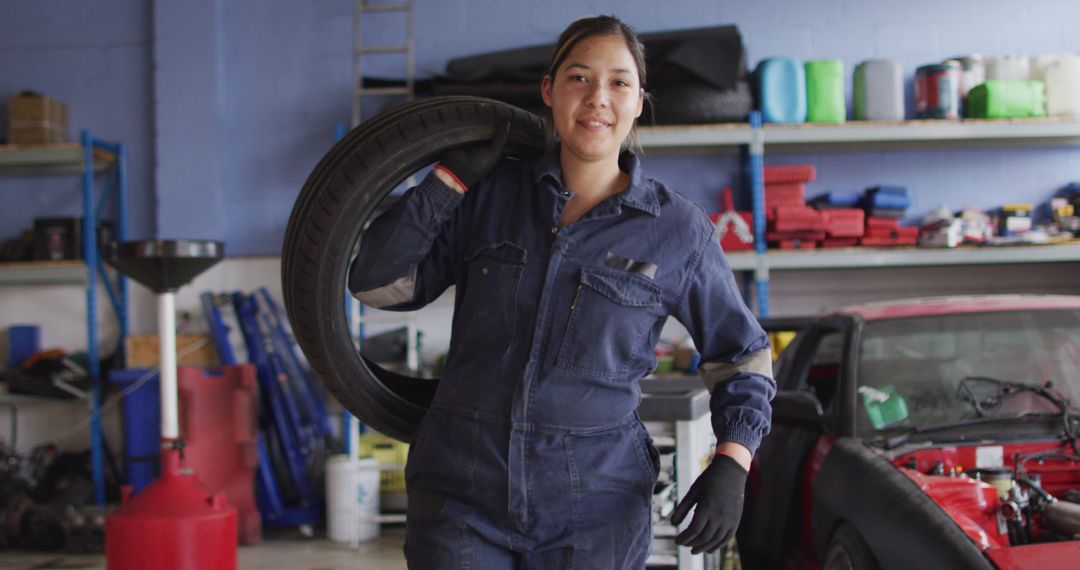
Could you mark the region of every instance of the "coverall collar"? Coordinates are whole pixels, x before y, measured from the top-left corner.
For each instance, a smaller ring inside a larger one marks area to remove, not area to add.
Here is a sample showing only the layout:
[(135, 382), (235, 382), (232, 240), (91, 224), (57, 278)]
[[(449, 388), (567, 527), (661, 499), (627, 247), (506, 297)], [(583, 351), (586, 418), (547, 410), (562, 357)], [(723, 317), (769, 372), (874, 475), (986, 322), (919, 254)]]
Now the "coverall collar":
[[(655, 217), (659, 215), (660, 209), (658, 198), (652, 180), (644, 177), (638, 156), (628, 150), (622, 152), (619, 157), (619, 168), (630, 175), (630, 183), (627, 189), (614, 196), (619, 203), (650, 214)], [(541, 183), (545, 177), (550, 177), (560, 188), (564, 186), (560, 161), (560, 145), (555, 145), (540, 159), (535, 164), (534, 171), (536, 183)]]

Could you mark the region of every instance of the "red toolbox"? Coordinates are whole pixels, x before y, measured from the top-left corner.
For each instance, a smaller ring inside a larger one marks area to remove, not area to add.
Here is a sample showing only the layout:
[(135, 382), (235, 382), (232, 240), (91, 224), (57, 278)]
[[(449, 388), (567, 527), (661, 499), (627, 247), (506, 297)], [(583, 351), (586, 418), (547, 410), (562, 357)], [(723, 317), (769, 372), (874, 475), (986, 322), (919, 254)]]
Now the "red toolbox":
[(766, 215), (766, 220), (771, 220), (775, 218), (775, 209), (779, 207), (800, 207), (805, 206), (805, 184), (801, 183), (793, 183), (789, 184), (772, 184), (766, 185), (764, 198)]
[(716, 228), (716, 232), (721, 246), (724, 251), (738, 251), (752, 250), (754, 247), (753, 212), (735, 211), (730, 188), (725, 187), (720, 196), (721, 208), (720, 213), (710, 214), (710, 218)]
[(865, 232), (865, 215), (862, 209), (828, 209), (820, 212), (828, 237), (833, 238), (855, 238), (862, 237)]
[(883, 237), (899, 229), (899, 219), (893, 218), (886, 218), (870, 216), (866, 218), (866, 235), (869, 237)]
[(813, 181), (816, 177), (816, 171), (814, 165), (810, 164), (801, 164), (799, 165), (787, 165), (767, 166), (763, 169), (764, 181), (765, 185), (776, 184), (801, 183)]
[(211, 493), (224, 492), (229, 502), (237, 511), (237, 529), (240, 544), (258, 544), (261, 540), (261, 518), (255, 502), (254, 485), (258, 456), (257, 444), (258, 418), (257, 380), (254, 364), (243, 364), (214, 370), (185, 366), (178, 367), (178, 395), (180, 431), (185, 441), (183, 452), (186, 466), (193, 469), (197, 478)]
[(800, 232), (805, 231), (824, 232), (825, 228), (820, 212), (810, 207), (803, 206), (783, 206), (775, 209), (775, 216), (770, 225), (770, 229), (775, 232)]

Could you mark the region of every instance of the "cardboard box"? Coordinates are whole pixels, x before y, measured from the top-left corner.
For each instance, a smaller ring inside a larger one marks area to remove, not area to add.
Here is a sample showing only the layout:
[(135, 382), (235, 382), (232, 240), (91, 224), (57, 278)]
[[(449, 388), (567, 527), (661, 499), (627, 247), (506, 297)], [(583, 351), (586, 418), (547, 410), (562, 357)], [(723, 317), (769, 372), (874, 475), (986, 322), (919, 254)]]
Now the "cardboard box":
[(42, 144), (67, 142), (68, 120), (68, 109), (65, 103), (32, 91), (22, 91), (10, 97), (8, 109), (9, 113), (7, 143), (12, 144)]
[[(189, 334), (177, 334), (177, 350), (179, 354), (187, 350), (192, 351), (178, 357), (178, 365), (214, 367), (219, 366), (218, 356), (209, 335)], [(130, 335), (126, 336), (125, 349), (128, 368), (141, 368), (158, 366), (160, 362), (160, 341), (158, 335), (154, 334)]]

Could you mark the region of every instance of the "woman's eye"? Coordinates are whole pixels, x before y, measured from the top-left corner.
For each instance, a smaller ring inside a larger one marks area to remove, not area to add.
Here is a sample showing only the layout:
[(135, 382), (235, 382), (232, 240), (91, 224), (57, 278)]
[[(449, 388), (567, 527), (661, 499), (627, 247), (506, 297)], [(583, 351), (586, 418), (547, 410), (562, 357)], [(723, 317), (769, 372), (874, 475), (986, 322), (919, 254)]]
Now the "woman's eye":
[(586, 81), (586, 78), (582, 75), (572, 75), (571, 77), (570, 75), (570, 80), (574, 82), (581, 82)]
[(614, 84), (619, 87), (628, 87), (631, 85), (627, 82), (622, 80), (618, 80), (614, 81)]

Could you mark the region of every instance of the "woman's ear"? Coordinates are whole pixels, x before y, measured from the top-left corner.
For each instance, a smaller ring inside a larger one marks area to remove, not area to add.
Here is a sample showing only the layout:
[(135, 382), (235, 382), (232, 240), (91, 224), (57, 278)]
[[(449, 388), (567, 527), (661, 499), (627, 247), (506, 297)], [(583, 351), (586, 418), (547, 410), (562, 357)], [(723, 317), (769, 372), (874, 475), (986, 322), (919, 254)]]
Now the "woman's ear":
[(643, 105), (645, 98), (645, 93), (644, 88), (639, 88), (639, 99), (637, 105), (636, 111), (635, 118), (639, 118), (643, 111)]
[(548, 107), (552, 107), (552, 94), (554, 79), (549, 75), (545, 75), (541, 84), (541, 93), (543, 101)]

